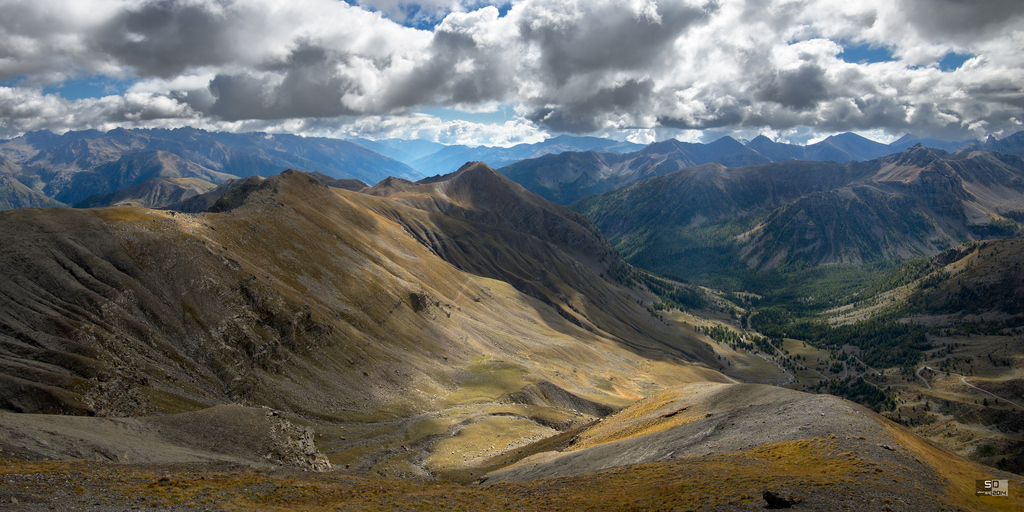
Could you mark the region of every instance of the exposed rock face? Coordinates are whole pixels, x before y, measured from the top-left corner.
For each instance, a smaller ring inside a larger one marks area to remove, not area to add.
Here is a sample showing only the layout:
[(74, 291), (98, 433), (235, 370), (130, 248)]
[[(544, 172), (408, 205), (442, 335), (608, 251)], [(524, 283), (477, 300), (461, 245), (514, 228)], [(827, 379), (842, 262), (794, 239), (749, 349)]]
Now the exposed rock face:
[(316, 448), (313, 428), (296, 425), (284, 418), (280, 412), (267, 407), (248, 408), (237, 405), (221, 405), (198, 412), (154, 418), (147, 421), (158, 426), (164, 437), (189, 447), (206, 450), (213, 453), (265, 461), (277, 465), (283, 465), (315, 471), (329, 471), (332, 465)]

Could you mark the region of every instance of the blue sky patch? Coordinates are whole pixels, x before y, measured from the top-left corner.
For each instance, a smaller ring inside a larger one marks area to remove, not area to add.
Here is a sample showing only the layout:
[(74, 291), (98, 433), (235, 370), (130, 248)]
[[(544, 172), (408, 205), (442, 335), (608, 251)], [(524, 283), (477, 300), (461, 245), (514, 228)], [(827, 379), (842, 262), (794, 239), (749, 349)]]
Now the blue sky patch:
[(509, 105), (500, 105), (496, 111), (492, 112), (474, 113), (470, 113), (454, 109), (439, 107), (429, 107), (420, 109), (418, 112), (436, 117), (445, 122), (449, 122), (455, 120), (463, 120), (476, 123), (487, 124), (502, 124), (517, 117), (513, 107)]
[(88, 77), (67, 80), (61, 83), (47, 86), (41, 91), (45, 94), (58, 94), (68, 100), (76, 100), (90, 98), (98, 98), (113, 95), (123, 95), (137, 81), (133, 79), (116, 80), (105, 76), (92, 76)]
[(976, 56), (975, 55), (969, 54), (959, 54), (954, 52), (950, 52), (939, 61), (939, 66), (942, 71), (953, 71), (959, 68), (968, 60)]
[(875, 46), (868, 44), (854, 45), (844, 41), (839, 41), (844, 50), (838, 55), (842, 60), (849, 63), (867, 63), (890, 62), (896, 60), (891, 51), (887, 48), (883, 46)]
[(0, 81), (0, 87), (5, 87), (12, 88), (17, 87), (28, 77), (24, 76), (18, 76), (4, 81)]

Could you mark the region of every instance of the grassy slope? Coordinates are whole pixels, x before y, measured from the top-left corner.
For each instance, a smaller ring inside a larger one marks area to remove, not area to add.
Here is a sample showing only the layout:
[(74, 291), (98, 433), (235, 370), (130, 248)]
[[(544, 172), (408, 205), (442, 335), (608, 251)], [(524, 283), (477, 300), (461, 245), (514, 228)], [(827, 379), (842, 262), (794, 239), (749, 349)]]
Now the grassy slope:
[[(564, 411), (520, 413), (496, 403), (505, 395), (542, 380), (588, 399), (617, 406), (683, 382), (727, 379), (713, 370), (686, 362), (686, 352), (700, 343), (684, 340), (632, 300), (636, 292), (610, 283), (560, 249), (529, 235), (417, 209), (386, 199), (326, 187), (297, 172), (255, 185), (229, 212), (194, 215), (127, 207), (79, 211), (9, 212), (7, 220), (21, 230), (4, 254), (6, 261), (27, 261), (31, 285), (4, 276), (7, 348), (41, 337), (64, 344), (32, 347), (36, 357), (57, 361), (51, 365), (35, 365), (7, 356), (7, 407), (31, 411), (134, 415), (181, 412), (227, 402), (266, 405), (289, 412), (293, 421), (316, 426), (329, 457), (336, 462), (390, 473), (419, 474), (433, 463), (404, 454), (403, 445), (424, 454), (445, 435), (457, 435), (464, 420), (493, 422), (495, 413), (517, 413), (529, 421), (509, 423), (531, 436)], [(518, 260), (523, 273), (517, 285), (488, 276), (488, 265), (505, 273)], [(469, 272), (442, 259), (411, 231), (428, 235), (451, 250), (447, 255)], [(49, 317), (25, 313), (32, 304), (42, 304)], [(488, 457), (504, 450), (488, 446)]]
[[(763, 443), (753, 438), (744, 438), (745, 450), (693, 454), (682, 453), (657, 462), (627, 465), (590, 473), (521, 482), (498, 482), (484, 486), (435, 481), (357, 477), (337, 472), (321, 474), (253, 471), (221, 464), (170, 467), (153, 465), (111, 465), (81, 462), (50, 462), (0, 461), (0, 496), (11, 496), (23, 503), (102, 506), (200, 507), (281, 510), (639, 510), (764, 509), (761, 491), (772, 490), (803, 499), (802, 507), (812, 509), (877, 510), (887, 506), (935, 510), (946, 507), (967, 510), (1018, 510), (1024, 503), (1024, 481), (966, 461), (862, 409), (856, 422), (875, 426), (871, 429)], [(695, 407), (724, 414), (729, 404), (693, 402), (695, 388), (666, 393), (644, 400), (577, 436), (571, 450), (579, 452), (628, 439), (641, 440), (686, 424), (680, 417)], [(1009, 478), (1011, 497), (991, 498), (973, 496), (975, 478)], [(751, 397), (758, 407), (771, 406), (780, 392), (746, 386), (731, 389), (756, 391)], [(823, 403), (816, 398), (782, 393), (787, 397)], [(476, 428), (489, 431), (499, 424), (482, 422)], [(736, 402), (736, 413), (748, 407)]]

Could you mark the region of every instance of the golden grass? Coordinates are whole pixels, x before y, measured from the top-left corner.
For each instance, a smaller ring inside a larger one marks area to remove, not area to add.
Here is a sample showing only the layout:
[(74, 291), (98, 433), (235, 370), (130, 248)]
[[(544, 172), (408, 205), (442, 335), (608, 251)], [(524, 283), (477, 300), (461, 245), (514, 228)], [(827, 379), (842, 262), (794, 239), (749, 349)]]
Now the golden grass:
[(472, 376), (461, 382), (459, 388), (445, 398), (446, 402), (453, 405), (487, 402), (492, 401), (507, 393), (518, 391), (527, 385), (536, 382), (536, 377), (532, 377), (526, 370), (518, 366), (501, 361), (495, 361), (481, 356), (465, 368)]
[(0, 462), (0, 475), (32, 474), (49, 481), (51, 486), (69, 486), (87, 504), (203, 507), (233, 510), (536, 510), (681, 510), (763, 503), (759, 494), (766, 487), (796, 487), (812, 490), (834, 485), (857, 485), (857, 478), (872, 472), (870, 467), (851, 453), (843, 453), (829, 440), (817, 439), (770, 444), (742, 453), (703, 456), (618, 468), (594, 474), (522, 483), (497, 484), (489, 487), (425, 481), (370, 479), (339, 474), (277, 473), (226, 470), (166, 472), (151, 468), (79, 462)]
[(572, 446), (574, 450), (581, 449), (610, 442), (637, 437), (669, 429), (704, 417), (704, 408), (697, 405), (691, 405), (685, 408), (670, 406), (691, 391), (685, 390), (678, 390), (659, 394), (639, 401), (615, 415), (607, 418), (581, 435), (577, 443)]
[(1009, 496), (1005, 497), (975, 496), (975, 480), (992, 478), (991, 470), (982, 465), (967, 461), (943, 448), (912, 434), (905, 429), (889, 422), (879, 422), (903, 445), (909, 447), (929, 465), (933, 467), (947, 482), (945, 493), (948, 502), (963, 509), (984, 511), (993, 510), (1024, 511), (1024, 481), (1017, 479), (1011, 482)]
[(557, 434), (555, 430), (540, 425), (528, 419), (506, 416), (492, 416), (467, 426), (455, 436), (436, 443), (432, 449), (432, 453), (426, 460), (427, 466), (433, 471), (439, 471), (477, 466), (481, 465), (488, 458), (502, 452), (524, 446), (531, 442)]

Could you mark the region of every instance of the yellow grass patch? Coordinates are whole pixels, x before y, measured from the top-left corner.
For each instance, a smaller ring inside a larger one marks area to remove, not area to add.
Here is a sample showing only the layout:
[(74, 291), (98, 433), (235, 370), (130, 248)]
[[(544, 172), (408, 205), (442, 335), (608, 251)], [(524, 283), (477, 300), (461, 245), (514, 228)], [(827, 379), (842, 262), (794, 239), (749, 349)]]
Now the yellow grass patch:
[(951, 504), (965, 509), (982, 511), (997, 510), (1017, 511), (1024, 510), (1024, 490), (1021, 479), (1013, 480), (1010, 485), (1010, 495), (1006, 497), (975, 496), (975, 481), (979, 479), (992, 479), (991, 470), (978, 464), (967, 461), (949, 451), (911, 434), (906, 430), (888, 422), (881, 422), (899, 442), (909, 447), (928, 464), (934, 468), (948, 483), (944, 493)]
[(36, 463), (0, 461), (0, 471), (10, 483), (12, 474), (29, 475), (50, 482), (49, 492), (69, 490), (82, 496), (82, 504), (114, 506), (197, 507), (236, 510), (534, 510), (684, 510), (720, 506), (760, 506), (763, 488), (786, 486), (815, 489), (838, 484), (850, 484), (871, 469), (851, 453), (843, 453), (827, 440), (816, 439), (770, 444), (742, 453), (702, 456), (617, 468), (594, 474), (521, 483), (499, 484), (487, 487), (423, 481), (372, 479), (334, 473), (323, 474), (224, 470), (164, 472), (153, 468), (77, 462)]

